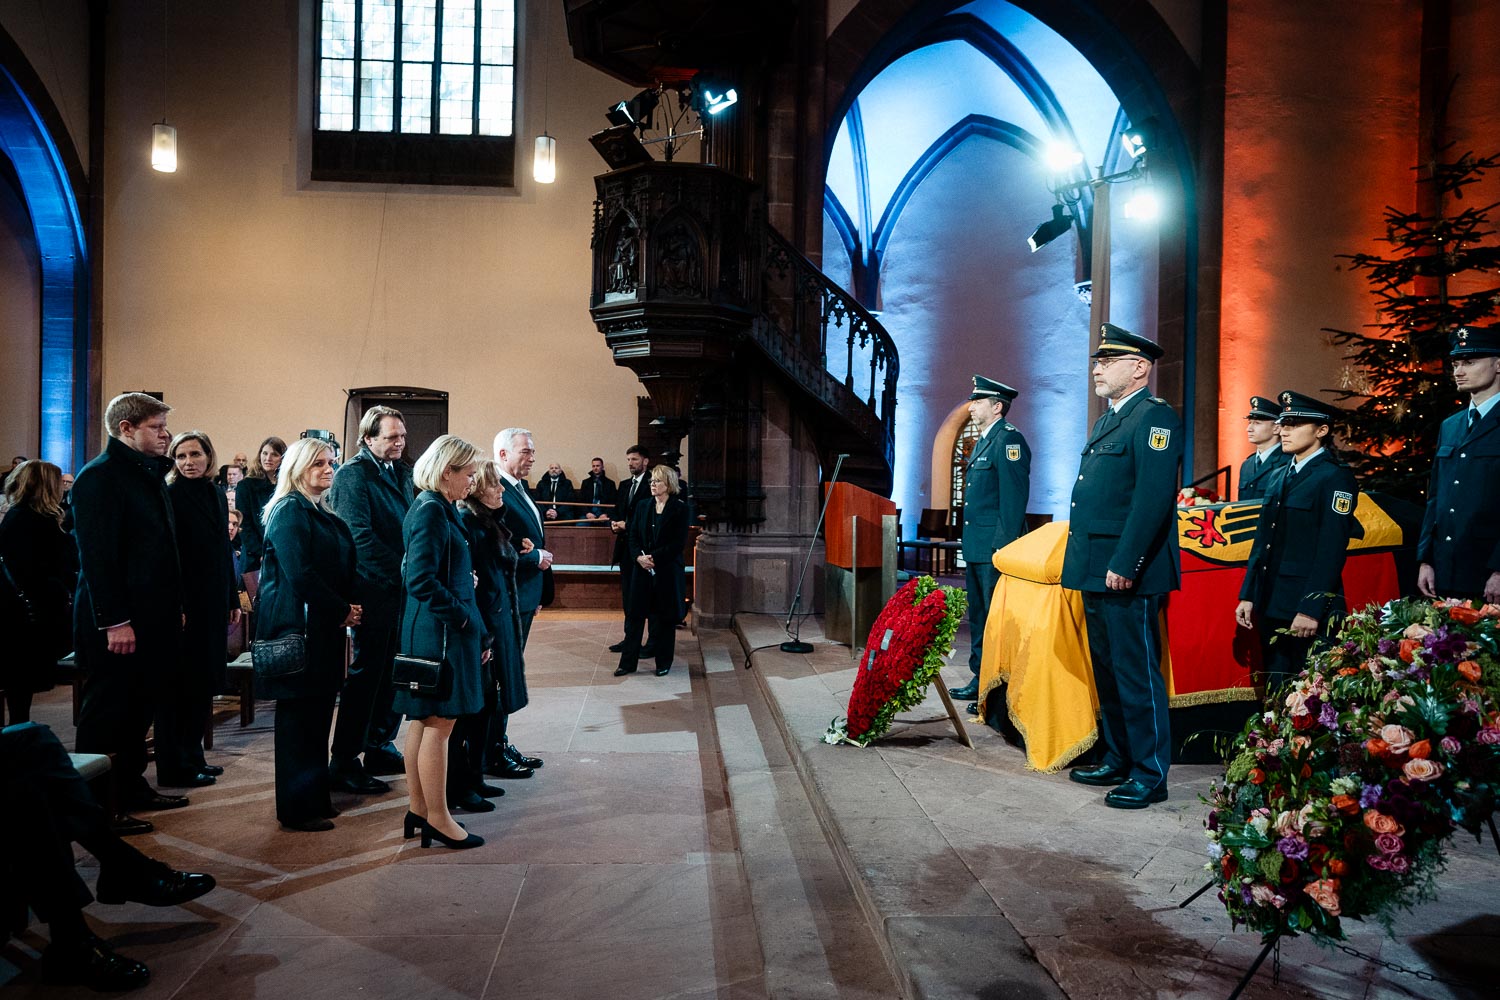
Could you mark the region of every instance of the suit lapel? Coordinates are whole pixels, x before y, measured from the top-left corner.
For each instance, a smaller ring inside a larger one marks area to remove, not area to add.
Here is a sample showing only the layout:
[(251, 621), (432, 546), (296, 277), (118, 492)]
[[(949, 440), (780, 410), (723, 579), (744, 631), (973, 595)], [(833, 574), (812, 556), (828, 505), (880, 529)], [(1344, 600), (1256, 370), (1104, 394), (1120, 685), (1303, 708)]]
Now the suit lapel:
[(1471, 431), (1467, 431), (1467, 408), (1459, 413), (1461, 419), (1459, 440), (1461, 444), (1469, 444), (1493, 432), (1500, 427), (1500, 403), (1490, 410), (1488, 414), (1480, 419)]
[(967, 465), (968, 468), (972, 468), (977, 459), (988, 449), (991, 434), (985, 434), (978, 439), (970, 453)]
[(1125, 417), (1140, 401), (1147, 394), (1148, 390), (1142, 389), (1133, 396), (1120, 408), (1108, 408), (1096, 424), (1094, 430), (1087, 443), (1086, 447), (1091, 446), (1117, 429), (1122, 425)]

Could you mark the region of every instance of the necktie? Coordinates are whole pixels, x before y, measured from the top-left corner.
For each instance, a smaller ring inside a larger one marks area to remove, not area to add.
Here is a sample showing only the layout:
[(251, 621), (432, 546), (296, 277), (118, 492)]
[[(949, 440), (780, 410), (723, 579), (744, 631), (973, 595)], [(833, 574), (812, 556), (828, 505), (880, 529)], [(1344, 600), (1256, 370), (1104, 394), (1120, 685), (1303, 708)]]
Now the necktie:
[(1472, 433), (1474, 429), (1479, 421), (1480, 417), (1477, 407), (1471, 406), (1468, 413), (1468, 422), (1467, 433)]

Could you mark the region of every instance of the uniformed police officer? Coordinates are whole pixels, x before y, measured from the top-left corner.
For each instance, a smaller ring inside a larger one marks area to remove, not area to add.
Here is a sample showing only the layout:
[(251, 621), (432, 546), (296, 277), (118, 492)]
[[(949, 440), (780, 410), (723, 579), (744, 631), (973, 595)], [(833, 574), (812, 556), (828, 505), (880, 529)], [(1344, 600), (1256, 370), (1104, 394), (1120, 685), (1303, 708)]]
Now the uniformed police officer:
[(1182, 435), (1179, 417), (1165, 400), (1151, 396), (1147, 387), (1154, 363), (1165, 354), (1157, 344), (1105, 322), (1092, 371), (1096, 394), (1110, 400), (1109, 410), (1095, 423), (1082, 453), (1078, 478), (1073, 490), (1062, 586), (1083, 592), (1089, 646), (1101, 715), (1100, 727), (1106, 751), (1101, 765), (1074, 769), (1069, 778), (1088, 785), (1119, 786), (1106, 795), (1106, 805), (1117, 808), (1142, 808), (1166, 799), (1171, 747), (1167, 691), (1160, 667), (1159, 615), (1165, 595), (1180, 586), (1175, 500), (1181, 480)]
[(1240, 501), (1261, 499), (1274, 472), (1291, 460), (1282, 448), (1276, 421), (1282, 408), (1275, 400), (1260, 396), (1251, 396), (1250, 412), (1247, 416), (1247, 439), (1257, 450), (1245, 459), (1240, 467), (1238, 497)]
[(1469, 395), (1469, 405), (1445, 420), (1440, 430), (1419, 546), (1418, 588), (1429, 597), (1481, 598), (1488, 603), (1500, 603), (1500, 405), (1500, 327), (1468, 327), (1457, 330), (1450, 339), (1450, 360), (1457, 389)]
[(1355, 513), (1359, 495), (1353, 473), (1329, 451), (1336, 412), (1330, 405), (1294, 391), (1280, 393), (1282, 408), (1277, 424), (1282, 446), (1292, 460), (1273, 476), (1265, 494), (1235, 618), (1242, 627), (1258, 627), (1262, 644), (1264, 677), (1257, 684), (1268, 696), (1301, 671), (1318, 636), (1326, 636), (1345, 610), (1341, 577), (1350, 538), (1360, 533)]
[(968, 410), (981, 435), (973, 447), (966, 466), (963, 511), (962, 553), (966, 563), (966, 583), (971, 640), (970, 668), (973, 677), (964, 687), (949, 688), (953, 697), (971, 701), (977, 698), (984, 629), (991, 598), (1000, 575), (992, 563), (993, 554), (1025, 532), (1025, 516), (1029, 495), (1030, 449), (1021, 433), (1004, 418), (1019, 390), (975, 374)]

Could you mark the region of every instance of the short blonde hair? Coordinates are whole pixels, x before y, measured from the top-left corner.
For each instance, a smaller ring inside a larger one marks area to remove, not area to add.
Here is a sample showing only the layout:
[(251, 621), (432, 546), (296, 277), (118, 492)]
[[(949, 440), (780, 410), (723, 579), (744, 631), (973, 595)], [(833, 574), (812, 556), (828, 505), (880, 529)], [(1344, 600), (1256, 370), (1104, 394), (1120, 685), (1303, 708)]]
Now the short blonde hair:
[(490, 488), (504, 485), (499, 465), (494, 460), (480, 457), (476, 462), (475, 471), (471, 496), (476, 496), (480, 493)]
[(667, 487), (669, 496), (677, 496), (680, 491), (680, 483), (678, 473), (668, 465), (656, 465), (651, 468), (649, 473), (651, 480), (663, 482)]
[(273, 511), (279, 503), (294, 491), (299, 493), (317, 505), (321, 503), (321, 498), (313, 498), (301, 480), (315, 459), (325, 451), (337, 455), (336, 450), (330, 442), (317, 438), (300, 438), (286, 450), (272, 497), (266, 506), (262, 516), (263, 522), (268, 524)]
[(205, 432), (198, 430), (191, 430), (177, 434), (171, 441), (167, 453), (167, 457), (173, 460), (173, 465), (166, 475), (166, 480), (169, 484), (177, 481), (180, 477), (175, 464), (175, 453), (179, 446), (190, 440), (195, 440), (200, 443), (206, 454), (205, 478), (211, 478), (208, 472), (216, 466), (216, 453), (211, 441)]
[(418, 490), (440, 491), (441, 477), (445, 470), (452, 469), (456, 470), (475, 462), (482, 454), (476, 446), (457, 436), (445, 434), (434, 440), (415, 464), (413, 475), (414, 484)]

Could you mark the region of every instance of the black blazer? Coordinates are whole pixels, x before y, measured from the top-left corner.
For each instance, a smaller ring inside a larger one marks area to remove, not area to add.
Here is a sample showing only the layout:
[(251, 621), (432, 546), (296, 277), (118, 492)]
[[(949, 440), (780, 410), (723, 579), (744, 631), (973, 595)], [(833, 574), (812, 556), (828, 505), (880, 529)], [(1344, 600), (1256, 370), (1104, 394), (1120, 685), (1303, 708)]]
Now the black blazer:
[(1240, 599), (1251, 601), (1262, 617), (1285, 622), (1303, 613), (1323, 623), (1345, 610), (1341, 576), (1350, 538), (1363, 534), (1354, 513), (1359, 498), (1354, 474), (1324, 452), (1309, 460), (1288, 485), (1291, 462), (1278, 471), (1263, 499)]
[(540, 552), (544, 546), (544, 527), (531, 508), (520, 494), (524, 487), (518, 487), (506, 480), (501, 520), (511, 535), (513, 543), (519, 552), (522, 539), (530, 539), (535, 547), (529, 552), (519, 556), (516, 572), (517, 600), (521, 615), (535, 612), (541, 603), (543, 588), (543, 572), (540, 568)]
[(1418, 551), (1418, 561), (1434, 565), (1437, 592), (1443, 596), (1479, 598), (1490, 575), (1500, 571), (1500, 404), (1496, 404), (1469, 434), (1467, 430), (1467, 407), (1445, 419), (1440, 430)]
[(16, 506), (7, 511), (0, 523), (0, 554), (10, 575), (25, 594), (37, 623), (28, 616), (25, 605), (6, 580), (0, 576), (0, 633), (6, 637), (4, 651), (0, 655), (0, 689), (36, 692), (51, 689), (57, 659), (73, 647), (72, 607), (77, 574), (77, 549), (72, 539), (62, 529), (57, 519), (26, 506)]
[(1029, 497), (1030, 449), (1021, 433), (1010, 423), (1002, 420), (974, 445), (965, 470), (965, 487), (962, 510), (963, 514), (962, 549), (966, 561), (988, 565), (994, 553), (1025, 533), (1025, 515)]
[(257, 600), (257, 639), (272, 639), (295, 633), (305, 633), (307, 668), (302, 674), (272, 682), (257, 676), (257, 694), (273, 699), (333, 694), (341, 687), (344, 670), (344, 626), (351, 604), (358, 603), (361, 588), (352, 533), (341, 519), (294, 491), (275, 505), (265, 529), (263, 560)]
[(1130, 594), (1161, 595), (1181, 586), (1176, 514), (1182, 454), (1182, 431), (1179, 417), (1169, 404), (1143, 390), (1127, 401), (1118, 414), (1108, 411), (1097, 421), (1084, 448), (1070, 506), (1070, 522), (1062, 579), (1064, 588), (1090, 592), (1105, 592), (1107, 570), (1134, 581)]
[(503, 524), (493, 517), (482, 517), (467, 505), (460, 513), (460, 521), (468, 537), (474, 572), (477, 578), (476, 600), (493, 654), (490, 667), (499, 689), (501, 710), (510, 713), (525, 707), (528, 701), (524, 678), (521, 625), (515, 589), (515, 571), (518, 555)]
[(627, 534), (629, 541), (629, 557), (637, 568), (634, 560), (643, 553), (654, 557), (655, 576), (639, 570), (634, 576), (636, 590), (649, 585), (651, 595), (650, 608), (631, 608), (631, 613), (664, 615), (670, 613), (680, 614), (682, 605), (681, 582), (685, 548), (688, 536), (688, 511), (685, 502), (676, 497), (669, 497), (661, 513), (656, 513), (654, 501), (635, 504)]
[(252, 478), (246, 477), (236, 486), (236, 509), (242, 513), (241, 542), (241, 572), (246, 573), (259, 570), (261, 566), (264, 535), (263, 512), (274, 492), (275, 484), (269, 479), (260, 477)]
[(573, 500), (574, 488), (566, 476), (561, 476), (554, 482), (549, 474), (544, 474), (531, 492), (532, 498), (538, 507), (544, 509), (551, 504), (559, 502), (567, 502)]
[(353, 458), (339, 468), (325, 499), (327, 506), (349, 526), (355, 544), (360, 574), (369, 584), (371, 601), (389, 605), (392, 621), (401, 596), (401, 565), (404, 554), (403, 525), (406, 514), (416, 494), (411, 469), (402, 461), (393, 462), (394, 480), (382, 470), (381, 464), (365, 446)]
[(148, 644), (176, 637), (181, 625), (182, 589), (172, 513), (163, 478), (170, 461), (145, 455), (110, 437), (103, 452), (80, 470), (71, 494), (80, 571), (75, 608), (75, 639), (79, 653), (105, 652), (105, 629), (129, 621), (139, 640)]
[(631, 477), (623, 477), (617, 487), (611, 520), (626, 523), (626, 531), (616, 535), (612, 558), (613, 564), (623, 567), (635, 567), (634, 557), (640, 553), (630, 551), (629, 527), (635, 510), (645, 501), (650, 499), (649, 483), (650, 475), (649, 468), (642, 476), (636, 490), (634, 498), (630, 498)]
[(596, 477), (591, 475), (584, 478), (575, 490), (575, 500), (594, 504), (596, 514), (607, 513), (606, 508), (612, 508), (617, 499), (617, 490), (614, 481), (603, 475)]
[(1266, 491), (1276, 472), (1283, 467), (1292, 459), (1279, 445), (1274, 447), (1269, 455), (1261, 462), (1254, 452), (1242, 462), (1239, 472), (1237, 499), (1241, 501), (1260, 499), (1264, 497)]

